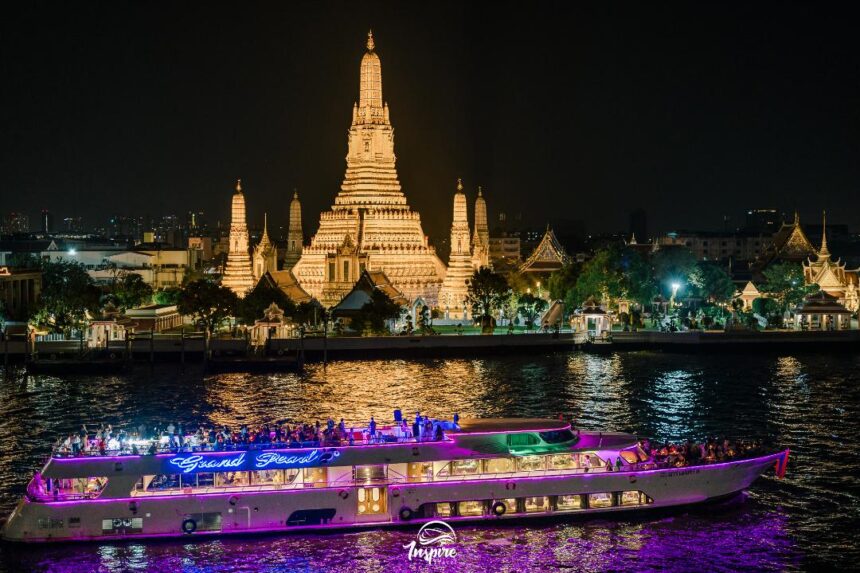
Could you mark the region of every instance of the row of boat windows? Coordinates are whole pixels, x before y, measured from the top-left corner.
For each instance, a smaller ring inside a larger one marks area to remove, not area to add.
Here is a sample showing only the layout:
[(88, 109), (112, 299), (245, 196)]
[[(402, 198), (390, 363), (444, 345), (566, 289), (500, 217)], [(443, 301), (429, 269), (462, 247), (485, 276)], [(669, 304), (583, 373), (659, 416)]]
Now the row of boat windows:
[(653, 503), (653, 499), (639, 491), (624, 491), (622, 492), (600, 492), (588, 494), (582, 494), (551, 496), (542, 496), (519, 498), (511, 498), (488, 501), (485, 500), (435, 503), (435, 515), (439, 517), (455, 517), (480, 516), (487, 515), (498, 502), (505, 506), (505, 514), (522, 513), (538, 513), (552, 511), (568, 511), (609, 508), (619, 506), (639, 506)]

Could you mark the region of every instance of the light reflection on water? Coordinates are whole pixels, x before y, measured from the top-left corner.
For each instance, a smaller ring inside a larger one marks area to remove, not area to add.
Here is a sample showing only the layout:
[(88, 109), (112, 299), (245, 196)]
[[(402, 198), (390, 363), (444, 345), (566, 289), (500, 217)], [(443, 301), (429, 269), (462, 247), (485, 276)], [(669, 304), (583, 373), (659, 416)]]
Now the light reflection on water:
[[(312, 365), (303, 374), (201, 376), (195, 369), (180, 375), (176, 367), (138, 368), (125, 377), (15, 377), (0, 385), (0, 512), (9, 513), (55, 437), (76, 428), (81, 420), (127, 425), (175, 422), (237, 425), (279, 421), (311, 421), (345, 417), (347, 424), (364, 425), (371, 416), (385, 421), (398, 406), (411, 418), (416, 410), (436, 416), (554, 416), (563, 411), (585, 428), (631, 431), (663, 441), (727, 434), (771, 440), (793, 449), (786, 480), (766, 478), (756, 483), (745, 504), (620, 521), (565, 521), (457, 528), (459, 571), (517, 571), (568, 568), (576, 570), (714, 570), (810, 568), (812, 564), (842, 565), (860, 557), (852, 532), (860, 526), (860, 496), (856, 476), (860, 411), (859, 358), (847, 356), (691, 356), (640, 352), (602, 356), (575, 353), (478, 359), (362, 361)], [(74, 545), (10, 550), (0, 546), (0, 570), (131, 571), (428, 571), (427, 566), (406, 561), (403, 545), (414, 539), (414, 529), (310, 536), (298, 535), (178, 542)]]

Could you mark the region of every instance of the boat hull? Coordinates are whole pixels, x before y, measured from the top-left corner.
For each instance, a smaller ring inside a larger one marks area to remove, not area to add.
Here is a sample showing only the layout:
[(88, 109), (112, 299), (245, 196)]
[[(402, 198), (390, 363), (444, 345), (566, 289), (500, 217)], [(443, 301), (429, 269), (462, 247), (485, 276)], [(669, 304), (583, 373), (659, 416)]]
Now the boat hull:
[[(5, 541), (34, 543), (180, 537), (185, 538), (226, 535), (402, 526), (437, 519), (453, 522), (495, 522), (536, 518), (625, 514), (703, 503), (732, 496), (746, 489), (762, 474), (786, 455), (782, 452), (763, 457), (702, 466), (629, 472), (601, 472), (534, 476), (522, 475), (475, 479), (453, 478), (441, 481), (378, 484), (385, 510), (382, 514), (363, 515), (358, 512), (360, 488), (368, 486), (323, 487), (203, 494), (181, 494), (80, 501), (39, 502), (21, 501), (3, 528), (2, 536)], [(575, 509), (559, 509), (559, 496), (579, 496), (588, 500), (606, 493), (611, 493), (612, 505)], [(482, 502), (483, 511), (476, 515), (458, 514), (459, 502)], [(641, 492), (644, 503), (622, 504), (623, 492)], [(524, 499), (546, 499), (544, 510), (527, 510)], [(496, 511), (499, 500), (512, 500), (501, 514)], [(438, 507), (451, 507), (451, 513), (439, 513)]]

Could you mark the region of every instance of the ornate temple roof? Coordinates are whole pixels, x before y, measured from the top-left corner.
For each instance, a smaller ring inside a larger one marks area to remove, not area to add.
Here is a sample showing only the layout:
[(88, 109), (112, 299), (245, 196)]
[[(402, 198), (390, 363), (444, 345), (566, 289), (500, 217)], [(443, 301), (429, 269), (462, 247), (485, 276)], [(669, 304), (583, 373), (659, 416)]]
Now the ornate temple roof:
[(810, 314), (852, 314), (846, 307), (839, 303), (837, 298), (821, 290), (804, 298), (803, 302), (797, 307), (797, 313)]
[(292, 272), (288, 270), (276, 271), (270, 270), (263, 275), (260, 280), (268, 282), (270, 286), (278, 288), (291, 299), (294, 303), (298, 304), (311, 301), (312, 297), (301, 287)]
[(364, 270), (351, 291), (336, 305), (332, 309), (333, 316), (339, 316), (348, 315), (359, 311), (366, 303), (371, 301), (371, 295), (374, 290), (382, 290), (392, 301), (401, 306), (407, 305), (409, 300), (393, 285), (383, 271), (372, 271)]
[(520, 267), (520, 272), (552, 272), (559, 269), (565, 264), (569, 262), (570, 258), (550, 227), (548, 225), (546, 231), (541, 241), (530, 256)]

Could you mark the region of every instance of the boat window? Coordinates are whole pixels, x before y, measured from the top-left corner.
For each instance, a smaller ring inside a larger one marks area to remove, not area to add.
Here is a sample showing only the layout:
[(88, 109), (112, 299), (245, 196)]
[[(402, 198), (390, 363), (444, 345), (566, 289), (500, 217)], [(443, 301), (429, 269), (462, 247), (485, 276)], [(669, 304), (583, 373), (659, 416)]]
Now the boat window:
[(353, 471), (353, 479), (358, 482), (381, 481), (387, 479), (387, 475), (388, 465), (363, 465), (361, 466), (354, 466)]
[(584, 509), (583, 499), (581, 495), (562, 495), (557, 497), (557, 509), (561, 511), (568, 510)]
[(214, 473), (207, 473), (205, 472), (196, 474), (197, 480), (197, 487), (214, 487), (215, 482), (214, 477)]
[(613, 504), (613, 497), (612, 493), (596, 493), (592, 494), (589, 494), (588, 498), (589, 504), (589, 508), (602, 508), (611, 507)]
[(548, 511), (549, 507), (548, 502), (548, 498), (544, 496), (540, 497), (526, 497), (524, 503), (525, 510), (527, 513)]
[(638, 463), (639, 459), (636, 452), (631, 450), (620, 451), (620, 456), (629, 464), (633, 464)]
[(483, 501), (464, 501), (458, 503), (458, 514), (461, 516), (482, 516), (484, 513), (484, 507), (485, 505)]
[(385, 488), (375, 487), (358, 488), (358, 492), (357, 496), (358, 500), (358, 515), (381, 514), (387, 512), (386, 501)]
[(188, 518), (193, 519), (196, 523), (197, 527), (196, 528), (197, 531), (221, 531), (222, 527), (222, 514), (219, 512), (207, 512), (205, 513), (199, 513), (189, 514)]
[(217, 472), (215, 475), (215, 487), (230, 487), (245, 486), (249, 485), (249, 472)]
[(559, 430), (544, 432), (540, 432), (539, 435), (542, 440), (548, 444), (556, 444), (570, 441), (574, 439), (574, 435), (572, 431), (568, 429)]
[(508, 434), (508, 447), (516, 447), (536, 445), (540, 442), (535, 435), (530, 433), (518, 433), (514, 434)]
[(539, 456), (535, 455), (533, 456), (525, 456), (518, 458), (518, 471), (540, 471), (545, 469), (546, 460), (544, 456)]
[(67, 498), (84, 497), (88, 498), (97, 497), (104, 488), (107, 483), (107, 477), (88, 477), (84, 478), (52, 479), (47, 482), (47, 489), (44, 493), (50, 497), (50, 495)]
[(515, 471), (514, 465), (514, 460), (511, 458), (504, 457), (502, 458), (493, 458), (484, 460), (484, 473), (511, 473)]
[[(180, 489), (180, 478), (179, 474), (160, 474), (153, 476), (144, 476), (144, 482), (146, 491), (157, 491), (173, 489)], [(146, 478), (150, 478), (147, 484)]]
[(432, 462), (410, 462), (407, 467), (407, 477), (409, 482), (433, 481), (433, 466)]
[(65, 524), (62, 519), (45, 518), (37, 518), (37, 527), (40, 529), (56, 529), (63, 528)]
[(284, 470), (262, 470), (250, 472), (251, 484), (254, 485), (279, 485), (284, 483)]
[(451, 508), (451, 503), (436, 503), (436, 515), (440, 517), (450, 517), (452, 513)]
[(625, 491), (620, 493), (620, 505), (640, 505), (642, 502), (641, 497), (641, 493), (637, 491)]
[(578, 468), (576, 454), (557, 454), (548, 456), (548, 469), (555, 470), (573, 469)]
[(325, 484), (327, 481), (327, 468), (323, 467), (317, 467), (315, 468), (307, 468), (303, 469), (304, 484)]
[(143, 518), (137, 517), (132, 518), (125, 518), (103, 519), (102, 522), (102, 534), (109, 534), (141, 533), (143, 529)]
[(480, 473), (481, 460), (475, 459), (470, 459), (468, 460), (460, 460), (452, 461), (451, 464), (450, 475), (471, 475)]

